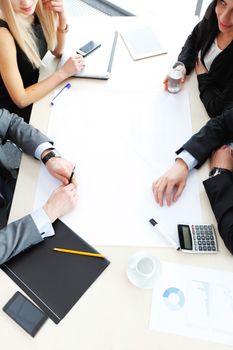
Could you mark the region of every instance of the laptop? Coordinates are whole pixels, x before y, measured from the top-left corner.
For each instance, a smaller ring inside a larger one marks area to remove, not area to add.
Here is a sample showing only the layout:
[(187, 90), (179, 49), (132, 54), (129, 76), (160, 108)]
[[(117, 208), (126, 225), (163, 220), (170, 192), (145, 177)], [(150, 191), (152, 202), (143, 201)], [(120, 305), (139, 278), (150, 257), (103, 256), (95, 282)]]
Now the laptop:
[(100, 46), (88, 55), (85, 58), (85, 68), (79, 74), (75, 74), (74, 77), (85, 78), (89, 78), (106, 80), (110, 78), (112, 67), (115, 50), (118, 36), (118, 32), (109, 32), (111, 33), (97, 34), (87, 37), (83, 37), (74, 43), (68, 43), (58, 65), (58, 69), (66, 62), (69, 57), (74, 55), (77, 51), (77, 50), (88, 42), (92, 40), (96, 43), (100, 43)]

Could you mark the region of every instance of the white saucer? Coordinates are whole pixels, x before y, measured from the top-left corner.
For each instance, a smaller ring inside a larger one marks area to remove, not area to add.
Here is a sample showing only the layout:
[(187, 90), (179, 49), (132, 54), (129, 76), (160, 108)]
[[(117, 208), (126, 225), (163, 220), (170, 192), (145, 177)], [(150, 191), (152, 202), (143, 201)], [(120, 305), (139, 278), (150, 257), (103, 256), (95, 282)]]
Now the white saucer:
[[(153, 288), (155, 281), (159, 274), (161, 269), (161, 265), (159, 260), (153, 255), (147, 252), (143, 251), (144, 252), (138, 252), (129, 258), (128, 264), (126, 272), (128, 278), (131, 283), (136, 286), (140, 288), (149, 289)], [(137, 261), (144, 257), (149, 257), (153, 259), (155, 264), (156, 268), (153, 274), (150, 278), (145, 278), (138, 274), (138, 273), (133, 266), (135, 266)]]

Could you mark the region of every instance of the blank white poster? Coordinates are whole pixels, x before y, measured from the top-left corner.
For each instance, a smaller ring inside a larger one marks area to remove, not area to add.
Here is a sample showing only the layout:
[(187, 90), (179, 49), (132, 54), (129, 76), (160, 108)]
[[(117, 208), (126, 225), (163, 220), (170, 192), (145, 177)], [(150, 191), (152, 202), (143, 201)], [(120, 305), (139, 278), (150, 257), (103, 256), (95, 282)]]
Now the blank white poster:
[[(52, 107), (48, 135), (55, 143), (56, 147), (64, 157), (72, 161), (76, 166), (78, 185), (78, 204), (76, 209), (61, 219), (91, 244), (100, 245), (159, 246), (169, 245), (155, 230), (148, 221), (153, 217), (159, 223), (163, 230), (178, 243), (177, 230), (177, 223), (202, 223), (197, 178), (194, 170), (189, 178), (182, 196), (177, 203), (168, 208), (166, 204), (162, 209), (154, 200), (152, 192), (152, 182), (174, 163), (175, 152), (191, 135), (190, 112), (187, 91), (182, 91), (175, 96), (163, 91), (159, 92), (144, 91), (140, 94), (99, 95), (93, 96), (83, 93), (75, 92), (71, 89)], [(51, 192), (59, 183), (50, 176), (42, 164), (35, 203), (35, 208), (44, 203)]]

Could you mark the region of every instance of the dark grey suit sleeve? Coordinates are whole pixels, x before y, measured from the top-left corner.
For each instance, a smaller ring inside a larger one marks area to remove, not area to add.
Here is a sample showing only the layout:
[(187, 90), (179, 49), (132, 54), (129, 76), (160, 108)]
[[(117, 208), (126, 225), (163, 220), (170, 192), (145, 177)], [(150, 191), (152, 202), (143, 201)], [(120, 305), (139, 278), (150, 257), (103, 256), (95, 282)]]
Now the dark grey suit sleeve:
[[(29, 215), (8, 225), (0, 230), (0, 265), (27, 248), (42, 241), (42, 238), (31, 216)], [(23, 119), (14, 114), (10, 114), (7, 110), (0, 109), (0, 137), (3, 141), (8, 139), (16, 144), (25, 152), (33, 156), (37, 147), (44, 142), (51, 142), (46, 136), (29, 124), (25, 123)]]
[(38, 130), (32, 126), (24, 122), (24, 120), (18, 116), (14, 114), (10, 114), (7, 110), (0, 109), (0, 138), (4, 140), (9, 139), (18, 146), (26, 153), (34, 156), (35, 150), (41, 143), (48, 142), (52, 143), (50, 139), (48, 138)]
[(228, 142), (232, 141), (233, 137), (233, 109), (229, 109), (219, 116), (208, 121), (206, 125), (197, 133), (190, 138), (176, 153), (179, 154), (183, 150), (187, 150), (194, 158), (198, 160), (198, 164), (196, 168), (200, 167), (211, 155), (213, 151), (217, 149)]
[(233, 255), (233, 175), (229, 173), (222, 173), (222, 174), (208, 179), (203, 182), (206, 191), (213, 211), (215, 215), (218, 225), (219, 232), (226, 246)]
[(2, 264), (17, 254), (33, 245), (39, 243), (43, 240), (40, 233), (37, 228), (31, 216), (28, 215), (23, 218), (19, 220), (13, 222), (9, 224), (4, 228), (0, 230), (0, 264)]

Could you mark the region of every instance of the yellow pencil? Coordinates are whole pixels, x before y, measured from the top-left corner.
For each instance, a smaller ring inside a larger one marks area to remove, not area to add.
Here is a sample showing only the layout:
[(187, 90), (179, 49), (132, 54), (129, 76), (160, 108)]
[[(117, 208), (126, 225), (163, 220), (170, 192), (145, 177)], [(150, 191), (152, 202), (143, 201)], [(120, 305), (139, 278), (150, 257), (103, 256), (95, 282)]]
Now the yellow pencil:
[(82, 255), (96, 257), (100, 258), (104, 258), (104, 256), (103, 255), (98, 253), (94, 253), (82, 251), (72, 250), (61, 248), (53, 248), (54, 251), (68, 253)]

